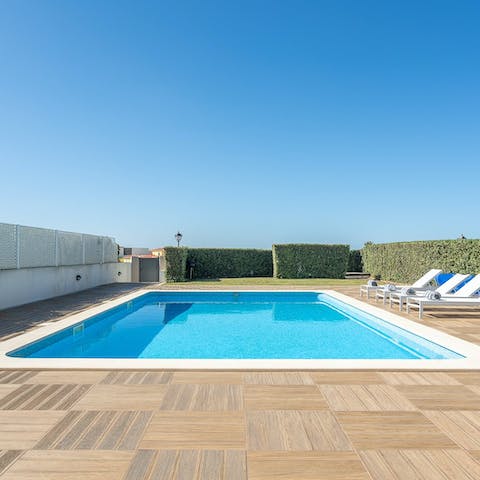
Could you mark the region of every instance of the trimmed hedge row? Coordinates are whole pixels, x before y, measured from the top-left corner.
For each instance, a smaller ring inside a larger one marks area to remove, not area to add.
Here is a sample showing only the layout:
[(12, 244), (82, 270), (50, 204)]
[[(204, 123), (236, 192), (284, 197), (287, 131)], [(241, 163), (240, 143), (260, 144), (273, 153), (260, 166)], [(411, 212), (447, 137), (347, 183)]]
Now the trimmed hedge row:
[(273, 257), (274, 277), (279, 278), (344, 278), (347, 268), (349, 260), (349, 245), (343, 245), (301, 244), (285, 244), (283, 245), (273, 245)]
[(349, 254), (348, 268), (347, 271), (350, 272), (363, 272), (363, 263), (361, 250), (351, 250)]
[(165, 254), (166, 272), (166, 278), (167, 282), (176, 282), (185, 281), (185, 277), (187, 261), (188, 251), (185, 247), (164, 247)]
[(190, 266), (194, 264), (192, 279), (256, 277), (271, 277), (273, 273), (272, 250), (248, 249), (195, 248), (177, 247), (165, 247), (166, 275), (167, 282), (176, 282), (190, 280)]
[[(193, 261), (194, 265), (192, 279), (219, 278), (263, 277), (271, 277), (273, 273), (273, 269), (272, 254), (271, 250), (249, 249), (196, 248), (188, 248), (187, 268)], [(187, 272), (187, 278), (189, 278), (189, 272)]]
[(362, 258), (359, 250), (350, 252), (349, 245), (299, 244), (286, 244), (284, 245), (273, 245), (273, 250), (208, 248), (165, 247), (166, 275), (167, 282), (178, 282), (190, 279), (190, 266), (194, 265), (192, 272), (192, 279), (258, 277), (295, 278), (345, 278), (345, 271), (362, 271)]
[(461, 239), (455, 240), (422, 241), (381, 244), (366, 243), (362, 250), (362, 256), (365, 270), (374, 276), (379, 276), (383, 279), (396, 282), (413, 282), (429, 270), (433, 268), (440, 268), (445, 272), (468, 273), (480, 273), (480, 240), (472, 240)]

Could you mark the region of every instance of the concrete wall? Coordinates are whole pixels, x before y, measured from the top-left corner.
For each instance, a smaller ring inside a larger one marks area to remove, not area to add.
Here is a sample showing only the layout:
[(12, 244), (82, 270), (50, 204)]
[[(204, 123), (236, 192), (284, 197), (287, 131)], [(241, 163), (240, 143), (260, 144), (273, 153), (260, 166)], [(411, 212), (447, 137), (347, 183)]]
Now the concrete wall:
[[(105, 263), (99, 264), (52, 267), (26, 268), (5, 270), (0, 270), (0, 310), (19, 305), (79, 291), (100, 285), (117, 282), (131, 282), (131, 265), (119, 263)], [(81, 276), (81, 280), (76, 280), (77, 275)]]
[(109, 237), (10, 224), (0, 223), (0, 310), (14, 306), (75, 292), (108, 283), (131, 281), (131, 264), (118, 264), (118, 248), (114, 238)]
[(137, 257), (133, 257), (132, 256), (130, 266), (131, 264), (131, 274), (132, 282), (139, 282), (140, 280), (140, 267), (139, 258)]

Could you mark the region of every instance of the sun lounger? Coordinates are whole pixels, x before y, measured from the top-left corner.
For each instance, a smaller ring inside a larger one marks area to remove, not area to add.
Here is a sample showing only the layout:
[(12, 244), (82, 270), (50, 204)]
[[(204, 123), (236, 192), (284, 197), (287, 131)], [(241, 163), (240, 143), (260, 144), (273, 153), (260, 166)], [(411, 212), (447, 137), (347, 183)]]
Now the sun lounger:
[(370, 280), (367, 284), (363, 285), (360, 286), (360, 297), (362, 297), (364, 293), (366, 294), (367, 298), (370, 298), (370, 292), (374, 292), (379, 289), (383, 288), (383, 286), (378, 285), (377, 281), (373, 280)]
[[(390, 292), (389, 297), (389, 303), (391, 308), (394, 303), (398, 303), (400, 312), (402, 311), (404, 303), (406, 303), (407, 299), (410, 298), (425, 297), (426, 291), (412, 290), (415, 293), (407, 293), (410, 291), (410, 287), (406, 287), (398, 292), (396, 291)], [(466, 281), (470, 276), (469, 274), (454, 274), (451, 278), (441, 285), (434, 290), (434, 291), (439, 293), (442, 297), (447, 296), (455, 289), (460, 285)]]
[(455, 293), (451, 295), (442, 296), (438, 299), (423, 297), (424, 298), (409, 297), (407, 300), (407, 314), (412, 309), (418, 308), (420, 319), (423, 315), (424, 307), (429, 306), (435, 307), (470, 306), (480, 308), (480, 297), (477, 296), (480, 290), (480, 274), (474, 277)]
[(375, 300), (382, 299), (384, 305), (392, 292), (400, 292), (404, 288), (409, 288), (413, 291), (427, 290), (431, 289), (431, 284), (435, 279), (442, 271), (441, 269), (432, 269), (425, 274), (415, 282), (411, 285), (397, 286), (393, 286), (393, 288), (389, 289), (387, 284), (386, 288), (376, 289)]

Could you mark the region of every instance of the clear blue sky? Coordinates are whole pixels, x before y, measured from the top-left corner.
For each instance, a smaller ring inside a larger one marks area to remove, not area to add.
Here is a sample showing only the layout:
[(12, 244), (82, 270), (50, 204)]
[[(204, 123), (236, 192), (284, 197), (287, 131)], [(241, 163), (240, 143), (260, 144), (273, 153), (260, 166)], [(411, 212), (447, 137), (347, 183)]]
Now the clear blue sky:
[(0, 3), (0, 221), (111, 235), (124, 245), (152, 247), (175, 243), (173, 236), (179, 228), (189, 246), (267, 247), (276, 242), (340, 242), (360, 246), (366, 241), (389, 241), (480, 236), (479, 206), (480, 174), (480, 2), (455, 0), (373, 1), (366, 0), (258, 1), (46, 1), (4, 0)]

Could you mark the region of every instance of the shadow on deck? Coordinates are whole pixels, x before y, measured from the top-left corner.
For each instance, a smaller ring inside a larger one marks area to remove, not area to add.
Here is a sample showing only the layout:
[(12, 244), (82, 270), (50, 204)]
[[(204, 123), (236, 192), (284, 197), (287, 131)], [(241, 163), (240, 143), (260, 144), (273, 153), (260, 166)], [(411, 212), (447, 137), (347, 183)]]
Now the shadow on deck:
[(0, 340), (4, 340), (10, 337), (18, 334), (35, 327), (44, 322), (49, 321), (57, 321), (66, 316), (106, 302), (123, 295), (145, 287), (145, 284), (135, 283), (114, 283), (96, 287), (71, 294), (65, 295), (6, 309), (0, 311)]

